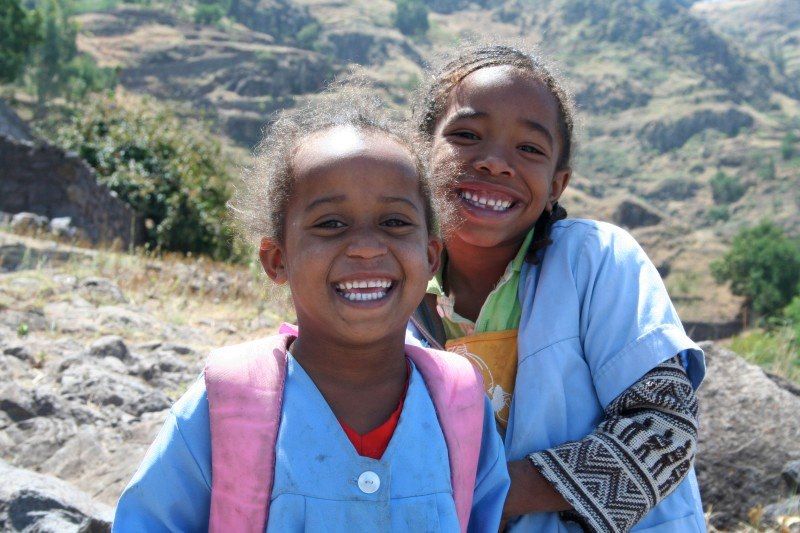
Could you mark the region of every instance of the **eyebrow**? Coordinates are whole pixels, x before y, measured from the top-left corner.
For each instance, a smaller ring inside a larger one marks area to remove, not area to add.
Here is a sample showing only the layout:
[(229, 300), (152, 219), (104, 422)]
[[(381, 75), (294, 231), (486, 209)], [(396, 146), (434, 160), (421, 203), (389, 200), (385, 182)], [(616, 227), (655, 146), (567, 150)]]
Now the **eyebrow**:
[[(539, 122), (530, 119), (520, 118), (517, 120), (528, 128), (539, 132), (545, 135), (551, 146), (554, 144), (554, 139), (552, 134), (548, 128)], [(453, 121), (465, 119), (480, 119), (488, 117), (488, 113), (470, 108), (461, 108), (451, 117)]]
[(307, 212), (322, 204), (329, 203), (340, 203), (347, 198), (343, 195), (338, 195), (336, 196), (328, 196), (316, 199), (309, 204), (305, 209)]
[(383, 203), (394, 203), (398, 202), (406, 204), (412, 207), (415, 211), (419, 211), (418, 206), (412, 201), (407, 198), (403, 197), (382, 196), (380, 199)]
[[(322, 204), (331, 203), (340, 203), (346, 200), (346, 195), (338, 195), (336, 196), (328, 196), (316, 199), (309, 204), (305, 209), (306, 212), (310, 211)], [(385, 196), (381, 196), (379, 200), (383, 203), (396, 203), (398, 202), (406, 204), (412, 207), (415, 211), (419, 211), (419, 209), (415, 203), (407, 198), (403, 197)]]

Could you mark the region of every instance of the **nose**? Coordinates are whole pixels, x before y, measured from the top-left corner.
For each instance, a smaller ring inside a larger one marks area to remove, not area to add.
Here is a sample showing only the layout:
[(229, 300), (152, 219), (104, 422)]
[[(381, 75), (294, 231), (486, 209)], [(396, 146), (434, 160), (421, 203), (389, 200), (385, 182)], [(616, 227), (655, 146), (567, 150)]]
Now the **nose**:
[(497, 147), (488, 150), (477, 158), (473, 163), (474, 167), (477, 171), (487, 173), (492, 176), (504, 177), (510, 177), (514, 175), (514, 170), (507, 156), (501, 148)]
[(363, 259), (373, 259), (384, 255), (388, 252), (388, 248), (381, 238), (372, 231), (365, 230), (354, 233), (352, 239), (348, 245), (346, 252), (348, 257)]

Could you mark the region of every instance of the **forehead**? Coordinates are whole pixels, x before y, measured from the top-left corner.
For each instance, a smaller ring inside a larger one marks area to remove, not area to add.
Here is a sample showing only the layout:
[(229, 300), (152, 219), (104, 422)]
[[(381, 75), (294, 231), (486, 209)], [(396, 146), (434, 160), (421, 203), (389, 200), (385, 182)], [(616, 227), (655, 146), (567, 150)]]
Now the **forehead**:
[(294, 176), (298, 187), (328, 188), (358, 185), (366, 187), (378, 187), (395, 189), (412, 187), (417, 191), (420, 177), (414, 158), (409, 150), (398, 141), (381, 132), (365, 131), (349, 126), (339, 126), (315, 133), (301, 143), (293, 155)]
[(479, 69), (465, 76), (451, 92), (447, 102), (445, 118), (465, 108), (494, 115), (515, 116), (519, 119), (533, 120), (555, 128), (558, 120), (558, 107), (556, 99), (543, 82), (539, 80), (531, 73), (509, 65), (499, 65)]

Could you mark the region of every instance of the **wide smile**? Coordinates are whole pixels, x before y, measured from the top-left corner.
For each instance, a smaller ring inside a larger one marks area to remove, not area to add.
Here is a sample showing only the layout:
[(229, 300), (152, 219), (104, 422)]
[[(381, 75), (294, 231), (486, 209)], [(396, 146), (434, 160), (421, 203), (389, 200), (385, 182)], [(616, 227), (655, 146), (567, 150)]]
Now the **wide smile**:
[(348, 302), (357, 304), (372, 303), (377, 303), (388, 298), (397, 284), (397, 282), (388, 278), (363, 278), (336, 282), (332, 285), (339, 296)]
[(501, 191), (473, 186), (475, 187), (457, 187), (456, 192), (462, 205), (468, 213), (478, 217), (498, 218), (502, 218), (507, 214), (519, 208), (522, 204), (520, 199)]

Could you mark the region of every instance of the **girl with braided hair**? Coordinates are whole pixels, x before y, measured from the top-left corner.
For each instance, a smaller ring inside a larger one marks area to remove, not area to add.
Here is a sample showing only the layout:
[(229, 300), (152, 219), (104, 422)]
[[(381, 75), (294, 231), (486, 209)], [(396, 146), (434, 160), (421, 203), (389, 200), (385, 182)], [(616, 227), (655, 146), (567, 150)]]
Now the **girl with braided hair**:
[[(503, 511), (510, 531), (629, 531), (688, 532), (706, 530), (694, 471), (690, 467), (697, 443), (697, 404), (695, 392), (705, 373), (703, 352), (687, 337), (657, 271), (634, 239), (619, 227), (590, 220), (567, 219), (558, 202), (570, 180), (574, 121), (570, 97), (554, 74), (539, 57), (513, 47), (495, 45), (460, 49), (458, 56), (434, 72), (415, 109), (416, 125), (430, 146), (432, 171), (449, 177), (448, 194), (460, 220), (446, 236), (443, 263), (409, 325), (409, 333), (427, 345), (465, 354), (481, 371), (505, 445), (512, 484)], [(659, 444), (642, 458), (634, 452), (647, 442)]]

